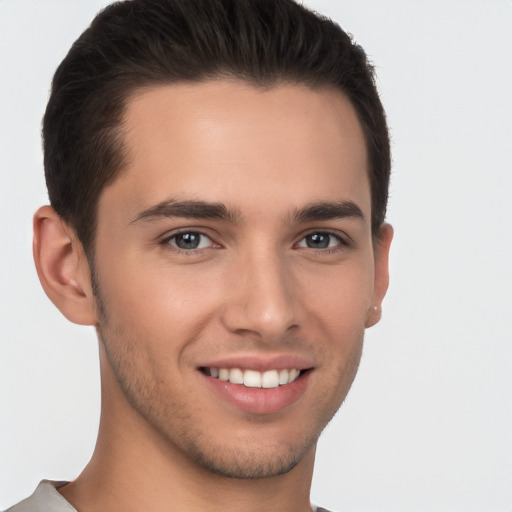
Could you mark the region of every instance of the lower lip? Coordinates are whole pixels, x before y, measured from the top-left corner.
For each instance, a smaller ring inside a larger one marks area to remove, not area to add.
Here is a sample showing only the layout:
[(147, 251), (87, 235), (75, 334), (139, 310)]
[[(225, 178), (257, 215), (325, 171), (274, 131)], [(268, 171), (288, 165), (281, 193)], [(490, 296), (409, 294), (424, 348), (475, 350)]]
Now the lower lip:
[(220, 380), (201, 373), (201, 375), (213, 391), (224, 400), (243, 411), (255, 414), (269, 414), (278, 412), (295, 403), (305, 392), (311, 372), (311, 369), (303, 374), (291, 383), (273, 388), (253, 388)]

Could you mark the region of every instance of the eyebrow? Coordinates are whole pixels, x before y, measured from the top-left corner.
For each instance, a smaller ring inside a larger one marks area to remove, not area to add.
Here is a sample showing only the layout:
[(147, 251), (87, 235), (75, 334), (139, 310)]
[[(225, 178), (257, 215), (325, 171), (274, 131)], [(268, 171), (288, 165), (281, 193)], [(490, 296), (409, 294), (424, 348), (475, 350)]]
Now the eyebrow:
[[(135, 223), (139, 221), (155, 221), (160, 219), (180, 217), (181, 218), (222, 220), (234, 222), (240, 218), (239, 211), (232, 209), (228, 209), (223, 203), (208, 202), (196, 200), (180, 200), (170, 199), (161, 202), (154, 206), (140, 212), (130, 223)], [(355, 218), (365, 221), (365, 217), (361, 209), (353, 201), (344, 201), (332, 202), (322, 201), (309, 204), (295, 211), (292, 215), (292, 222), (301, 223), (315, 221), (320, 221), (344, 218)]]
[(235, 221), (239, 216), (237, 211), (229, 209), (221, 203), (207, 202), (203, 201), (187, 200), (182, 201), (173, 199), (169, 199), (161, 202), (156, 205), (137, 214), (135, 218), (129, 223), (134, 223), (142, 220), (149, 221), (153, 221), (165, 218), (172, 218), (177, 217), (195, 219), (209, 219)]
[(364, 222), (366, 219), (360, 207), (355, 203), (351, 201), (346, 201), (330, 202), (322, 201), (320, 202), (312, 203), (296, 211), (293, 216), (294, 221), (298, 223), (329, 220), (345, 218), (353, 218), (362, 220)]

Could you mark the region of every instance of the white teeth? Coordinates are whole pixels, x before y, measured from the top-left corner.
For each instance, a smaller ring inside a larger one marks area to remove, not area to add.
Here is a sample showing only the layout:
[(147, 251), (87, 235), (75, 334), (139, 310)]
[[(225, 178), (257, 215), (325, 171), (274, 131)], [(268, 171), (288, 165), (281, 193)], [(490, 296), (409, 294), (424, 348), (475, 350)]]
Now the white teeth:
[(260, 372), (251, 370), (246, 370), (245, 369), (243, 382), (244, 386), (249, 387), (259, 388), (261, 387), (261, 383), (262, 377)]
[(270, 370), (272, 371), (267, 371), (262, 374), (261, 383), (261, 387), (266, 388), (275, 388), (279, 386), (279, 375), (277, 371), (278, 370)]
[(281, 369), (279, 373), (279, 384), (282, 385), (287, 384), (289, 381), (289, 373), (287, 369)]
[(299, 370), (294, 368), (289, 371), (289, 381), (291, 382), (295, 380), (299, 375), (300, 371)]
[(291, 383), (300, 375), (300, 370), (295, 368), (276, 370), (269, 370), (264, 372), (260, 372), (255, 370), (242, 370), (239, 368), (219, 368), (212, 367), (208, 368), (210, 376), (224, 381), (228, 381), (232, 383), (254, 388), (264, 388), (268, 389)]
[(240, 384), (244, 384), (244, 374), (241, 370), (237, 368), (234, 368), (229, 371), (229, 380), (231, 383)]

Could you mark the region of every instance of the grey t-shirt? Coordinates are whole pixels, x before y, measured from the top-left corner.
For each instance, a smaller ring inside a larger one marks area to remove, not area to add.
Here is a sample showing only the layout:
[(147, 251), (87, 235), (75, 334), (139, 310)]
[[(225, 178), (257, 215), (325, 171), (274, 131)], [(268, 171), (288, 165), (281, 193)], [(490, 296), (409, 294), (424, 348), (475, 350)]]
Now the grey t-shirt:
[[(33, 494), (29, 497), (4, 512), (77, 512), (75, 508), (56, 490), (68, 482), (59, 482), (44, 480), (40, 483)], [(313, 512), (329, 512), (328, 510), (318, 507), (313, 507)]]
[(4, 512), (77, 512), (75, 508), (56, 490), (68, 482), (59, 482), (42, 480), (32, 495)]

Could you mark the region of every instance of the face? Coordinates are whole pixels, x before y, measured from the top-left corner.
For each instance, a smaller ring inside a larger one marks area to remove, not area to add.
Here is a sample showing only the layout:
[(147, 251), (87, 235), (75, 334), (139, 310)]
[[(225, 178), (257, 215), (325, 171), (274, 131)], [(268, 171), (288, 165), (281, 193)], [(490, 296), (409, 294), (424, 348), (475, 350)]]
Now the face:
[(143, 419), (146, 431), (164, 438), (168, 449), (209, 470), (234, 477), (261, 477), (285, 473), (313, 451), (319, 434), (342, 403), (355, 376), (362, 349), (363, 335), (379, 293), (375, 270), (380, 268), (372, 241), (370, 221), (371, 206), (364, 138), (353, 108), (339, 92), (286, 84), (263, 90), (236, 82), (216, 81), (201, 84), (163, 86), (137, 93), (129, 102), (124, 125), (129, 164), (118, 180), (103, 191), (99, 203), (95, 263), (100, 335), (106, 355), (102, 370), (115, 376), (115, 385), (131, 410)]

